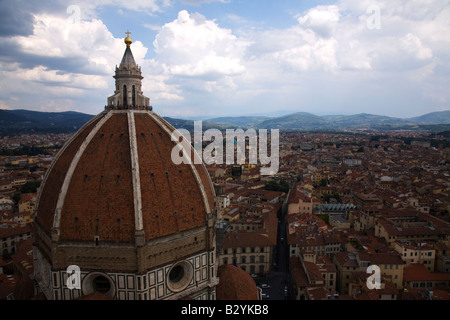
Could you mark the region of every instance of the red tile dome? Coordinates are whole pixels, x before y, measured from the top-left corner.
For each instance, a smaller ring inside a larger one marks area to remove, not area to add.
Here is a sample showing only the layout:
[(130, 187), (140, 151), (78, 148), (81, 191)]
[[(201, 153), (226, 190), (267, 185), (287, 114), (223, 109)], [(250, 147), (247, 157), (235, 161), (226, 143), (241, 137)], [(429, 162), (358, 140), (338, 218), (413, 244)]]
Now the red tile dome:
[(258, 300), (258, 290), (256, 285), (254, 281), (250, 275), (242, 269), (228, 264), (224, 264), (226, 265), (221, 265), (218, 269), (218, 276), (220, 280), (216, 288), (217, 294), (217, 300)]
[(134, 110), (109, 110), (99, 114), (78, 131), (59, 153), (47, 173), (39, 194), (35, 220), (36, 224), (55, 241), (92, 241), (96, 238), (103, 242), (131, 243), (136, 241), (136, 234), (142, 234), (146, 241), (200, 227), (207, 223), (207, 216), (214, 208), (214, 190), (208, 174), (203, 164), (184, 164), (176, 165), (172, 162), (171, 153), (175, 143), (171, 139), (171, 134), (175, 129), (166, 121), (152, 111)]

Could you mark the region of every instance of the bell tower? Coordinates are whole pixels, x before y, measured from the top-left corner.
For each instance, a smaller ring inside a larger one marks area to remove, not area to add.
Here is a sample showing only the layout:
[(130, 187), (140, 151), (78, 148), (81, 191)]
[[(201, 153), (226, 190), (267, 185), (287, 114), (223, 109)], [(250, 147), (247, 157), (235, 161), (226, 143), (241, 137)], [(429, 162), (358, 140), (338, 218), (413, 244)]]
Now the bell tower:
[(142, 90), (142, 74), (140, 66), (137, 65), (134, 59), (131, 49), (132, 40), (129, 35), (132, 34), (128, 31), (126, 31), (127, 36), (124, 40), (126, 47), (122, 60), (119, 66), (116, 66), (115, 75), (113, 76), (116, 81), (114, 95), (109, 97), (108, 100), (107, 109), (151, 109), (149, 98), (144, 96)]

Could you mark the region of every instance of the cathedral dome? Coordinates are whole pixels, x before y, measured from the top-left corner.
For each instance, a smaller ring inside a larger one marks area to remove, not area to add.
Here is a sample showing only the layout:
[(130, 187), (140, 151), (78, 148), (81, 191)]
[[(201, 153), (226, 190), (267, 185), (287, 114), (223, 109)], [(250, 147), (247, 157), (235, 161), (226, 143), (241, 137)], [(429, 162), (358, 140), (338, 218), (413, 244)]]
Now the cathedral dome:
[[(215, 299), (216, 273), (214, 187), (203, 163), (196, 161), (177, 163), (172, 162), (172, 153), (179, 142), (172, 138), (175, 128), (157, 114), (149, 104), (150, 99), (144, 96), (141, 89), (141, 70), (135, 63), (130, 47), (127, 46), (120, 66), (116, 68), (116, 93), (109, 98), (105, 110), (86, 123), (61, 149), (47, 172), (38, 194), (34, 220), (34, 280), (47, 299), (76, 299), (80, 297), (95, 297), (99, 293), (118, 300), (177, 299), (185, 297)], [(188, 142), (185, 146), (191, 160), (196, 154)]]
[(204, 165), (174, 164), (171, 159), (171, 152), (176, 143), (171, 140), (171, 133), (175, 130), (169, 123), (152, 111), (128, 110), (108, 110), (98, 115), (77, 132), (61, 151), (50, 168), (43, 185), (37, 208), (36, 223), (48, 234), (58, 241), (91, 241), (134, 243), (137, 232), (141, 233), (146, 241), (206, 225), (206, 213), (211, 213), (214, 207), (214, 190)]

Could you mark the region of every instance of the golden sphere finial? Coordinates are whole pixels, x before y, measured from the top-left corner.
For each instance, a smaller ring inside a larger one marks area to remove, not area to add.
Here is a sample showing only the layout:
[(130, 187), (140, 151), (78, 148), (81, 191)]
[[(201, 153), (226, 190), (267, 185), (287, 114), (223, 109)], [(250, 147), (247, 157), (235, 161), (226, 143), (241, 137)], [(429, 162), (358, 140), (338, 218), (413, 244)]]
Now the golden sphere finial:
[(128, 36), (132, 33), (131, 32), (130, 33), (128, 29), (127, 32), (124, 34), (127, 34), (127, 36), (124, 41), (128, 48), (129, 46), (130, 48), (131, 43), (132, 45), (132, 39)]

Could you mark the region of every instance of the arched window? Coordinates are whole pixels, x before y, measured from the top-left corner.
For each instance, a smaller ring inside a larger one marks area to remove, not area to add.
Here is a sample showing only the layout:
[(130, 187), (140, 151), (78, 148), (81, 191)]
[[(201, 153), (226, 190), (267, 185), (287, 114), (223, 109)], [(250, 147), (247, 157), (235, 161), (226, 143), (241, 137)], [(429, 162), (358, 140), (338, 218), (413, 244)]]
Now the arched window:
[(128, 103), (127, 102), (127, 86), (125, 85), (123, 85), (123, 104), (125, 107)]
[(132, 106), (135, 107), (136, 105), (136, 98), (135, 85), (133, 85), (132, 88)]

